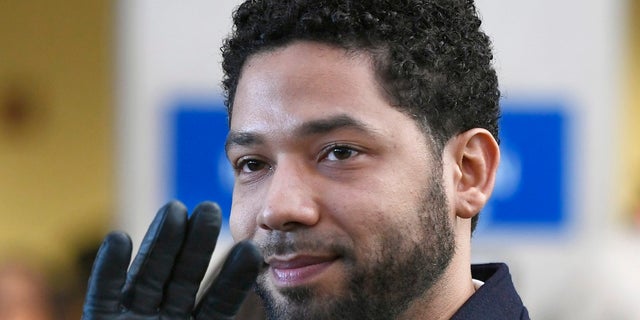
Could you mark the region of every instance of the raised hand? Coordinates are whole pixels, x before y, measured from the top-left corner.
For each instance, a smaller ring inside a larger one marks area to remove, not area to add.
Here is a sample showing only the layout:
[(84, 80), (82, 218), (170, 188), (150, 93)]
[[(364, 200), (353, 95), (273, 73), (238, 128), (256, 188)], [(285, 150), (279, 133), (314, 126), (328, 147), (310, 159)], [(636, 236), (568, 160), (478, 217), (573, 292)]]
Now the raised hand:
[(111, 232), (105, 239), (97, 255), (89, 282), (82, 320), (139, 320), (232, 319), (253, 284), (262, 264), (261, 254), (251, 242), (243, 241), (233, 247), (218, 276), (196, 307), (195, 297), (215, 247), (221, 224), (220, 208), (212, 202), (203, 202), (195, 208), (191, 218), (187, 219), (187, 210), (180, 202), (171, 202), (159, 210), (144, 238), (136, 256), (127, 272), (132, 250), (132, 243), (128, 235), (120, 232)]

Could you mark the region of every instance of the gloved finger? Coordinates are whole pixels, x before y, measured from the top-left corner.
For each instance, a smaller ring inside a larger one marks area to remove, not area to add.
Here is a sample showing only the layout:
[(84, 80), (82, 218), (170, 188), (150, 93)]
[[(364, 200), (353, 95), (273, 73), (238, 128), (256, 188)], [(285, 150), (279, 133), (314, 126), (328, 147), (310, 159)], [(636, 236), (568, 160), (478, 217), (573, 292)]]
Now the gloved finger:
[(221, 225), (221, 215), (220, 208), (214, 202), (203, 202), (195, 208), (188, 222), (186, 238), (179, 256), (176, 261), (171, 280), (168, 285), (162, 306), (162, 313), (175, 318), (179, 317), (185, 319), (192, 311), (195, 301), (195, 297), (208, 266), (217, 241)]
[(196, 320), (213, 319), (221, 320), (226, 319), (232, 319), (235, 315), (246, 296), (248, 292), (252, 287), (263, 263), (263, 259), (261, 254), (255, 245), (249, 241), (241, 241), (233, 247), (222, 268), (218, 276), (203, 298), (196, 310), (195, 317)]
[(187, 208), (179, 202), (174, 201), (167, 204), (158, 211), (145, 236), (138, 252), (129, 270), (123, 294), (123, 305), (128, 309), (140, 314), (148, 315), (157, 313), (163, 296), (163, 290), (171, 274), (175, 259), (179, 252), (185, 236), (187, 220)]
[(96, 256), (92, 269), (88, 284), (88, 288), (85, 302), (83, 308), (83, 315), (82, 319), (88, 320), (93, 319), (100, 314), (114, 314), (119, 311), (122, 288), (125, 282), (127, 270), (131, 256), (132, 248), (131, 240), (128, 235), (121, 232), (112, 232), (106, 236)]

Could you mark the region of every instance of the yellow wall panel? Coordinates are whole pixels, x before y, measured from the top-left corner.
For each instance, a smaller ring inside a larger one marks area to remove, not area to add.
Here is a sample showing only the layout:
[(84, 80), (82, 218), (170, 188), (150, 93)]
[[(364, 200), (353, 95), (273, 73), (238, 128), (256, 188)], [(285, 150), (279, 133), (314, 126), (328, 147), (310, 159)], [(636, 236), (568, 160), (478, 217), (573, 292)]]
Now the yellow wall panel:
[(621, 138), (620, 177), (619, 193), (624, 220), (640, 229), (640, 1), (632, 0), (628, 2), (630, 7), (628, 20), (627, 49), (626, 60), (624, 64), (625, 75), (624, 88), (624, 104), (621, 122)]
[(50, 271), (64, 269), (72, 263), (76, 251), (100, 239), (108, 225), (113, 206), (113, 148), (112, 47), (112, 2), (106, 0), (90, 1), (77, 0), (59, 1), (36, 0), (32, 1), (7, 0), (0, 2), (0, 259), (8, 254), (24, 254), (30, 259), (43, 262)]

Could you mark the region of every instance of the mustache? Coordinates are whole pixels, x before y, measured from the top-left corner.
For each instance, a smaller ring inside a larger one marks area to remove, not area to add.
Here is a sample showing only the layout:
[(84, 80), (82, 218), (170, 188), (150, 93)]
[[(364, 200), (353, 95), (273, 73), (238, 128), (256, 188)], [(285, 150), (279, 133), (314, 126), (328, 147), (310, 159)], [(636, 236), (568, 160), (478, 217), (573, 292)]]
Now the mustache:
[(282, 255), (293, 254), (299, 252), (312, 253), (314, 252), (331, 253), (342, 256), (351, 256), (353, 249), (350, 241), (341, 236), (330, 235), (312, 234), (304, 232), (289, 233), (277, 232), (271, 232), (263, 238), (258, 239), (254, 239), (254, 241), (260, 249), (265, 258), (274, 255)]

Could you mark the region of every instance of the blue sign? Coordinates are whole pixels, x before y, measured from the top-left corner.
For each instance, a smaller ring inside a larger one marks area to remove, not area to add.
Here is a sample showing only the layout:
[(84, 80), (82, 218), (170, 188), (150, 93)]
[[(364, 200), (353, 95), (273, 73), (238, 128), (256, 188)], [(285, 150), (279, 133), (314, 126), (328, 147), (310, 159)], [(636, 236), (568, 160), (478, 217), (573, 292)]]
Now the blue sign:
[(220, 101), (180, 101), (172, 111), (170, 119), (173, 135), (172, 162), (170, 175), (172, 180), (170, 193), (172, 198), (180, 200), (191, 210), (199, 203), (206, 200), (215, 201), (221, 208), (225, 224), (227, 224), (231, 207), (231, 200), (234, 178), (232, 169), (226, 157), (224, 145), (228, 130), (227, 115), (226, 110)]
[[(481, 213), (478, 229), (509, 229), (516, 228), (557, 229), (566, 223), (566, 184), (565, 177), (567, 120), (560, 105), (533, 103), (525, 104), (505, 103), (501, 120), (501, 162), (494, 191), (490, 201)], [(192, 210), (202, 200), (214, 200), (220, 205), (226, 222), (228, 222), (233, 186), (233, 173), (224, 151), (224, 144), (228, 130), (226, 110), (220, 101), (180, 101), (171, 113), (170, 119), (173, 135), (171, 186), (171, 197), (181, 200)]]
[(494, 191), (490, 200), (480, 216), (480, 228), (515, 228), (558, 229), (566, 223), (566, 191), (565, 166), (567, 157), (566, 136), (567, 121), (560, 105), (531, 103), (505, 103), (503, 110), (503, 115), (500, 122), (501, 160)]

